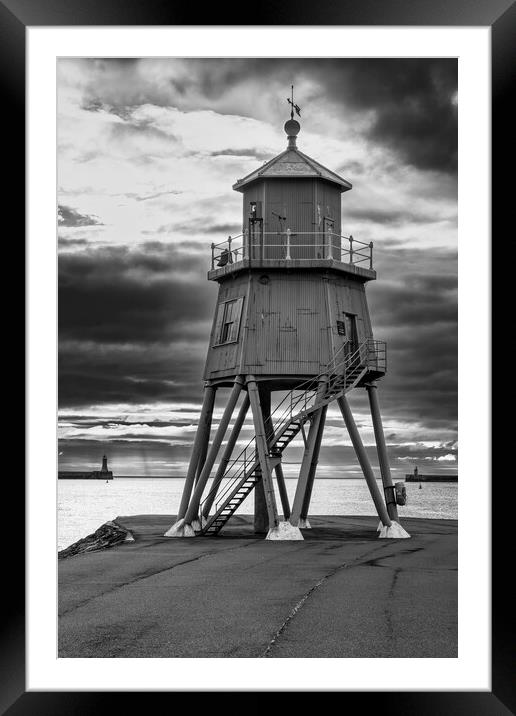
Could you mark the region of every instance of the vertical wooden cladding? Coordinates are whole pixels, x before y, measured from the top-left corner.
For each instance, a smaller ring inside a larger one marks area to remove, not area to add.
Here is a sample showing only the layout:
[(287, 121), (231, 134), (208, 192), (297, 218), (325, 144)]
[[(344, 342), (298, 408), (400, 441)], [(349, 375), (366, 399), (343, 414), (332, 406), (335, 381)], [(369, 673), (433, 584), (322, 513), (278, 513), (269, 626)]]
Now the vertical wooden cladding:
[(298, 179), (294, 180), (290, 179), (276, 179), (266, 181), (266, 202), (264, 214), (264, 232), (273, 232), (278, 230), (279, 224), (276, 214), (286, 217), (285, 228), (289, 228), (294, 232), (314, 232), (314, 181), (310, 179)]
[(324, 293), (325, 287), (320, 274), (295, 273), (289, 274), (271, 272), (268, 282), (260, 282), (258, 274), (253, 277), (249, 300), (247, 342), (244, 355), (246, 369), (260, 375), (318, 374), (329, 359), (328, 322)]
[[(265, 243), (269, 245), (285, 247), (285, 237), (279, 235), (289, 229), (293, 232), (291, 240), (291, 258), (324, 258), (324, 217), (332, 219), (334, 223), (334, 232), (339, 237), (341, 232), (341, 193), (338, 187), (324, 180), (309, 178), (279, 178), (256, 181), (245, 189), (243, 197), (243, 226), (248, 227), (250, 202), (260, 202), (263, 219), (263, 229), (266, 234)], [(283, 258), (285, 254), (280, 251), (276, 257), (273, 249), (265, 250), (265, 256), (269, 258)], [(339, 259), (340, 238), (335, 237), (332, 242), (336, 248), (334, 257)]]
[(334, 277), (329, 282), (329, 286), (330, 310), (333, 314), (334, 318), (332, 328), (334, 338), (335, 348), (337, 350), (347, 338), (340, 335), (337, 326), (337, 320), (344, 321), (345, 314), (352, 314), (356, 316), (356, 326), (359, 343), (372, 337), (372, 330), (365, 289), (365, 284), (360, 282), (339, 277)]
[(221, 283), (215, 317), (222, 302), (244, 297), (238, 342), (215, 346), (216, 318), (213, 325), (204, 379), (236, 375), (247, 372), (266, 376), (318, 375), (347, 338), (339, 333), (337, 321), (344, 321), (345, 314), (355, 315), (359, 343), (373, 336), (364, 285), (361, 281), (316, 271), (298, 271), (294, 272), (254, 270)]
[(341, 193), (339, 189), (328, 182), (316, 180), (314, 184), (315, 195), (314, 199), (317, 227), (318, 231), (324, 231), (325, 218), (333, 222), (333, 235), (330, 240), (328, 236), (324, 241), (331, 244), (331, 256), (339, 261), (341, 254), (340, 252), (342, 243), (340, 236), (341, 232)]
[(335, 223), (334, 226), (335, 233), (341, 235), (341, 193), (339, 189), (333, 185), (325, 181), (315, 180), (315, 209), (317, 216), (317, 221), (319, 224), (319, 215), (321, 218), (321, 229), (322, 227), (322, 218), (327, 217), (333, 219)]

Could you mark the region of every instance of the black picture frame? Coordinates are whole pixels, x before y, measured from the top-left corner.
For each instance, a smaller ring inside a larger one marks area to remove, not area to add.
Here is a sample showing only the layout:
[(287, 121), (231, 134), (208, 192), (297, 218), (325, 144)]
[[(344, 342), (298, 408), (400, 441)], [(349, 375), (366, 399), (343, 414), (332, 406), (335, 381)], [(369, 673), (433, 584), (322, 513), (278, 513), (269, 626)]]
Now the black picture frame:
[[(14, 246), (18, 261), (24, 262), (20, 223), (25, 214), (25, 32), (27, 27), (39, 26), (164, 25), (299, 25), (490, 26), (492, 42), (492, 236), (499, 235), (500, 245), (512, 224), (509, 220), (513, 199), (512, 181), (508, 181), (504, 170), (514, 165), (514, 115), (508, 110), (516, 63), (516, 6), (512, 0), (448, 0), (445, 4), (432, 0), (346, 0), (337, 5), (333, 0), (320, 0), (314, 5), (293, 0), (249, 6), (247, 12), (230, 4), (208, 4), (202, 8), (158, 0), (0, 0), (0, 74), (4, 106), (9, 108), (9, 120), (4, 129), (4, 155), (10, 151), (13, 155), (3, 163), (9, 170), (9, 213), (17, 218)], [(509, 626), (513, 620), (513, 606), (504, 597), (510, 584), (507, 580), (511, 570), (514, 479), (500, 473), (501, 487), (492, 490), (493, 572), (492, 610), (492, 692), (346, 692), (343, 696), (346, 708), (358, 697), (360, 705), (386, 713), (427, 715), (440, 714), (500, 716), (516, 712), (516, 696), (514, 688), (514, 639)], [(0, 651), (0, 712), (10, 716), (96, 714), (126, 708), (119, 700), (124, 694), (112, 692), (27, 692), (25, 685), (24, 541), (20, 518), (25, 500), (23, 481), (18, 473), (4, 481), (6, 511), (15, 511), (15, 533), (4, 527), (4, 580)], [(158, 698), (179, 705), (178, 694), (145, 692), (127, 694), (131, 708), (154, 709)], [(507, 290), (502, 288), (493, 299), (492, 322), (493, 337), (501, 330)], [(512, 427), (508, 420), (498, 425), (493, 441), (493, 456), (510, 442)], [(192, 708), (204, 707), (199, 693)]]

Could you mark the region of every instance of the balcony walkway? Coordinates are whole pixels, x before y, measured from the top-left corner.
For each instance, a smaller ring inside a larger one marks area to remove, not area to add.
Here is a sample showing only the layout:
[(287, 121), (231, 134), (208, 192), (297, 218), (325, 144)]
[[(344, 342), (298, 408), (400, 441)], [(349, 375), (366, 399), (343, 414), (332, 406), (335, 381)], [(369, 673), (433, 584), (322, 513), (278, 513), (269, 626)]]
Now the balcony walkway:
[(247, 230), (242, 234), (211, 246), (211, 269), (208, 273), (209, 280), (217, 280), (227, 274), (250, 268), (301, 270), (306, 269), (330, 269), (352, 274), (366, 280), (376, 279), (376, 273), (373, 269), (373, 242), (365, 243), (348, 236), (339, 235), (331, 232), (295, 232), (288, 230), (284, 232), (270, 232), (250, 234)]

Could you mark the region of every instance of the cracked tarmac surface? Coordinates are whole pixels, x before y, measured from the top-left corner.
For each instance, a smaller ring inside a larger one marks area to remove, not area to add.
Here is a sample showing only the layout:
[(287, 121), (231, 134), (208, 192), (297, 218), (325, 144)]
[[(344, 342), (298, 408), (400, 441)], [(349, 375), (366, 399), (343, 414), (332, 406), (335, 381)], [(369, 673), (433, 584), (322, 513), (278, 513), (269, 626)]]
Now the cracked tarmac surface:
[(250, 516), (234, 517), (219, 538), (170, 539), (162, 536), (175, 519), (168, 514), (116, 518), (135, 536), (135, 541), (97, 552), (73, 556), (59, 561), (59, 658), (94, 657), (253, 657), (276, 658), (301, 657), (457, 657), (457, 521), (449, 520), (402, 519), (403, 525), (413, 537), (409, 540), (378, 540), (376, 517), (310, 517), (313, 530), (303, 530), (305, 542), (267, 542), (253, 534)]

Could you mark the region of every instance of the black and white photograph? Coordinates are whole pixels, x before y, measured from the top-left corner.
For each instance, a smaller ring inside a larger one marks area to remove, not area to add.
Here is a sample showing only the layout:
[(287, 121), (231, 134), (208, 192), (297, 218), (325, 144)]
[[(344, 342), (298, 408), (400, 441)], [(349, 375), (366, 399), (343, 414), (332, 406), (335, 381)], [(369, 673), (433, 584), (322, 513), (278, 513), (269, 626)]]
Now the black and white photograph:
[(57, 533), (59, 586), (58, 658), (223, 658), (456, 659), (458, 655), (458, 600), (459, 460), (457, 390), (457, 246), (458, 62), (456, 57), (292, 57), (88, 57), (57, 58), (58, 413)]
[[(196, 8), (150, 1), (0, 0), (0, 72), (8, 126), (4, 150), (11, 217), (25, 216), (26, 424), (25, 481), (6, 474), (4, 597), (6, 603), (0, 641), (0, 712), (10, 716), (64, 716), (176, 705), (175, 692), (241, 692), (344, 692), (345, 705), (420, 716), (448, 713), (506, 716), (514, 706), (510, 614), (505, 604), (512, 507), (510, 464), (492, 471), (491, 456), (507, 456), (510, 402), (503, 391), (490, 392), (492, 331), (491, 300), (511, 283), (509, 270), (495, 284), (490, 275), (496, 235), (510, 237), (510, 183), (501, 174), (512, 161), (510, 113), (516, 8), (513, 0), (453, 0), (440, 7), (426, 0), (277, 5), (235, 14), (226, 6)], [(494, 396), (506, 402), (495, 430), (490, 423)], [(501, 324), (507, 304), (493, 311)]]
[[(7, 381), (25, 415), (25, 456), (8, 439), (4, 497), (3, 605), (0, 642), (0, 714), (7, 716), (67, 716), (178, 708), (177, 698), (192, 691), (194, 710), (227, 698), (226, 693), (279, 693), (337, 692), (345, 707), (406, 716), (508, 716), (515, 711), (509, 537), (513, 522), (510, 399), (507, 389), (494, 390), (503, 351), (492, 351), (491, 339), (507, 335), (510, 264), (498, 247), (511, 248), (513, 113), (516, 13), (515, 0), (362, 0), (266, 3), (238, 10), (229, 5), (190, 6), (153, 0), (0, 0), (0, 75), (6, 127), (3, 151), (7, 188), (4, 214), (16, 220), (6, 236), (7, 268), (25, 270), (25, 295), (6, 304), (7, 320), (22, 306), (24, 377)], [(7, 324), (9, 353), (21, 343)], [(19, 434), (9, 406), (10, 435)]]

